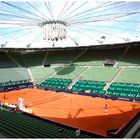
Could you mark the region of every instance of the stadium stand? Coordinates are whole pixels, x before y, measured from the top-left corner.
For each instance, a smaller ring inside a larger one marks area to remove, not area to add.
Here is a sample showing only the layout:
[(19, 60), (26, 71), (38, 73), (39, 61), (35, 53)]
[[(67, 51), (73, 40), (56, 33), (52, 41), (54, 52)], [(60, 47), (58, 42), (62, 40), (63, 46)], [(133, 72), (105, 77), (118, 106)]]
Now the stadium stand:
[(61, 70), (56, 73), (57, 74), (52, 77), (57, 78), (70, 79), (74, 79), (81, 73), (86, 69), (86, 67), (82, 67), (76, 66), (78, 67), (71, 66), (67, 66), (69, 67), (65, 67)]
[(37, 66), (41, 66), (43, 62), (45, 56), (45, 52), (43, 51), (34, 51), (36, 52), (32, 51), (34, 52), (27, 52), (23, 54), (23, 57), (26, 63), (27, 67)]
[(14, 52), (10, 51), (7, 53), (13, 58), (15, 59), (13, 60), (16, 60), (18, 64), (19, 64), (23, 67), (28, 67), (41, 66), (43, 62), (43, 60), (45, 56), (45, 51), (20, 51), (22, 52), (16, 51), (15, 52), (13, 51)]
[(132, 66), (130, 65), (135, 66), (140, 66), (140, 56), (139, 51), (140, 53), (140, 47), (136, 46), (131, 46), (127, 52), (123, 57), (123, 58), (118, 61), (118, 65), (122, 66), (120, 65), (127, 66)]
[(117, 96), (127, 97), (130, 98), (128, 97), (133, 98), (139, 98), (140, 89), (140, 85), (138, 84), (123, 83), (112, 83), (110, 87), (109, 88), (107, 93), (110, 95)]
[(45, 63), (54, 64), (64, 64), (71, 63), (73, 60), (74, 59), (81, 53), (82, 53), (82, 50), (66, 50), (68, 51), (63, 50), (59, 51), (61, 50), (57, 50), (53, 51), (49, 51), (47, 58), (45, 62)]
[(82, 79), (84, 80), (88, 80), (101, 81), (110, 82), (115, 76), (118, 72), (119, 70), (119, 68), (109, 67), (100, 67), (94, 66), (96, 67), (91, 67), (82, 75)]
[[(73, 81), (73, 85), (71, 86), (72, 90), (75, 89), (76, 82), (79, 80), (83, 80), (101, 82), (110, 83), (110, 85), (115, 82), (122, 83), (129, 83), (138, 84), (140, 83), (138, 74), (140, 76), (139, 69), (139, 56), (138, 54), (139, 48), (132, 45), (125, 54), (125, 48), (118, 48), (110, 49), (105, 48), (91, 49), (93, 48), (87, 49), (81, 49), (55, 50), (32, 50), (24, 51), (26, 50), (20, 51), (16, 50), (2, 53), (0, 64), (1, 62), (0, 76), (1, 82), (8, 82), (9, 80), (13, 81), (17, 81), (31, 79), (31, 74), (33, 77), (34, 83), (37, 83), (49, 78), (56, 79), (71, 79), (71, 84)], [(111, 60), (115, 60), (117, 64), (112, 67), (106, 67), (103, 65), (106, 59)], [(95, 88), (90, 89), (93, 93), (105, 94), (104, 85), (100, 92)], [(61, 87), (61, 85), (54, 84), (47, 87), (50, 88), (61, 89), (65, 89), (68, 87)], [(124, 60), (130, 58), (131, 58), (131, 62), (134, 63), (133, 68), (128, 66), (132, 64)], [(133, 57), (131, 56), (136, 54), (135, 61), (132, 61)], [(88, 88), (83, 86), (83, 91)], [(81, 91), (81, 87), (78, 87), (77, 90)], [(129, 65), (120, 65), (124, 63), (124, 62)], [(31, 73), (25, 68), (23, 67), (27, 67)], [(139, 97), (139, 93), (135, 96)], [(5, 59), (7, 61), (1, 61)], [(9, 67), (9, 68), (3, 68), (4, 67)], [(134, 65), (137, 64), (137, 67)], [(10, 68), (11, 67), (16, 67), (14, 68)], [(46, 65), (46, 67), (42, 66)], [(111, 85), (109, 89), (109, 91), (111, 87)], [(129, 95), (130, 97), (133, 95)], [(77, 80), (75, 79), (80, 78)]]
[[(2, 134), (9, 138), (76, 138), (75, 131), (75, 129), (70, 128), (56, 124), (55, 124), (52, 122), (33, 117), (34, 116), (29, 116), (25, 114), (18, 112), (15, 113), (11, 110), (3, 108), (0, 108), (0, 129)], [(81, 133), (81, 137), (84, 138), (90, 138), (93, 136), (87, 134)], [(63, 132), (58, 131), (60, 130), (58, 129), (63, 128)]]
[(46, 88), (47, 90), (47, 88), (52, 89), (50, 88), (55, 89), (66, 89), (68, 86), (72, 81), (71, 79), (62, 79), (54, 78), (50, 78), (46, 80), (41, 83), (40, 83), (35, 86)]
[[(122, 101), (124, 98), (133, 99), (128, 101), (140, 101), (140, 69), (139, 65), (140, 61), (139, 48), (131, 46), (126, 53), (124, 53), (126, 48), (121, 48), (111, 49), (111, 47), (107, 49), (94, 49), (90, 48), (86, 50), (85, 48), (81, 49), (57, 50), (32, 50), (28, 51), (24, 50), (13, 51), (0, 51), (0, 88), (2, 87), (20, 84), (20, 81), (25, 81), (31, 80), (31, 76), (29, 73), (28, 69), (30, 70), (33, 77), (34, 82), (36, 86), (42, 89), (50, 89), (58, 91), (66, 91), (75, 93), (83, 93), (80, 95), (88, 95), (95, 97), (104, 97), (106, 95), (111, 99), (119, 100), (120, 97)], [(0, 124), (1, 122), (0, 128), (1, 132), (7, 136), (5, 137), (20, 138), (75, 138), (75, 130), (64, 128), (64, 132), (60, 134), (57, 130), (60, 128), (59, 124), (55, 125), (52, 123), (44, 121), (18, 113), (14, 114), (13, 111), (9, 111), (2, 109), (0, 112)], [(111, 67), (106, 67), (103, 65), (106, 59), (111, 60), (115, 60), (116, 64)], [(109, 83), (108, 89), (106, 90), (103, 88)], [(86, 135), (81, 136), (87, 138), (91, 136)], [(68, 87), (71, 85), (71, 88)], [(46, 65), (46, 67), (43, 66)]]
[(13, 67), (17, 67), (17, 63), (16, 65), (12, 60), (12, 59), (9, 58), (11, 57), (8, 57), (7, 53), (2, 51), (0, 51), (0, 68), (6, 68)]
[(31, 72), (34, 78), (34, 81), (35, 83), (40, 81), (44, 80), (52, 74), (56, 72), (55, 71), (56, 67), (30, 67)]
[(115, 82), (130, 83), (136, 83), (140, 84), (140, 76), (139, 78), (140, 72), (140, 68), (135, 67), (131, 68), (128, 67), (124, 68), (124, 69), (115, 81)]
[(124, 50), (122, 49), (107, 49), (101, 50), (103, 49), (95, 50), (97, 49), (93, 50), (89, 50), (91, 49), (87, 50), (86, 52), (73, 62), (74, 64), (81, 65), (99, 65), (99, 66), (103, 65), (104, 61), (107, 59), (109, 59), (118, 60), (123, 53)]
[(9, 51), (8, 53), (17, 63), (23, 67), (26, 67), (26, 65), (23, 54), (21, 53), (23, 52), (13, 51)]
[(30, 81), (28, 80), (24, 80), (20, 81), (11, 81), (3, 83), (0, 83), (0, 88), (1, 86), (14, 85), (22, 83), (28, 83)]
[(27, 88), (33, 88), (33, 83), (28, 80), (24, 80), (20, 81), (11, 81), (3, 83), (0, 83), (0, 92), (5, 92), (9, 91), (22, 89)]
[(0, 69), (0, 83), (7, 82), (9, 82), (9, 80), (12, 81), (17, 81), (30, 79), (30, 77), (28, 73), (26, 68), (22, 68), (21, 67), (17, 68), (6, 68)]
[(105, 82), (90, 81), (84, 80), (80, 80), (77, 82), (76, 83), (72, 88), (71, 90), (74, 91), (80, 91), (85, 92), (86, 90), (90, 90), (90, 92), (102, 94), (105, 94), (106, 93), (103, 89), (106, 84)]

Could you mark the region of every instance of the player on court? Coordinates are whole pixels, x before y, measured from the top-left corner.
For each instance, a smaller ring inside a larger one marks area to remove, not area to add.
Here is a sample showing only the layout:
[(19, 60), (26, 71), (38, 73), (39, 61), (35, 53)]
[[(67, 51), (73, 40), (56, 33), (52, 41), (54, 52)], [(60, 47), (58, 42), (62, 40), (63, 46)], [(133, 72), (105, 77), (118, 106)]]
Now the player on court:
[(105, 115), (108, 115), (108, 106), (109, 105), (105, 104)]

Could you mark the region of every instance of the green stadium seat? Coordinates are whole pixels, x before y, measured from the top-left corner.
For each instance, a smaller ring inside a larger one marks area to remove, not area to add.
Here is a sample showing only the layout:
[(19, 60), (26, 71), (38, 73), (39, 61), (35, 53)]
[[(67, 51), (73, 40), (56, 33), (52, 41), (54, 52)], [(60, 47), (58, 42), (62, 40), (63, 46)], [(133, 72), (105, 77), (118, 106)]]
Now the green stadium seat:
[(140, 98), (140, 94), (138, 94), (137, 93), (136, 98)]
[(135, 98), (136, 96), (136, 94), (129, 93), (128, 96), (129, 97)]
[(113, 92), (112, 95), (117, 96), (121, 95), (120, 94), (119, 92)]
[(122, 96), (127, 97), (128, 95), (128, 94), (124, 92), (119, 94), (121, 95), (119, 96)]
[[(48, 79), (43, 82), (42, 82), (41, 86), (52, 88), (59, 89), (66, 89), (68, 86), (72, 81), (68, 79), (63, 79), (51, 78), (53, 79), (49, 78)], [(38, 84), (35, 85), (38, 86)]]

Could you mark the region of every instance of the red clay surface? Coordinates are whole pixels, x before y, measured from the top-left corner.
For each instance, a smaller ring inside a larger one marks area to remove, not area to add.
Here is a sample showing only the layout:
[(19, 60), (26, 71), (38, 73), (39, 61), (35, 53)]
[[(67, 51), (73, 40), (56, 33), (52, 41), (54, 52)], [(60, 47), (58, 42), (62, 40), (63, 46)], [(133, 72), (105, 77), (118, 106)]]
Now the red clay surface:
[[(67, 94), (65, 97), (65, 93), (61, 92), (47, 91), (36, 89), (23, 89), (25, 90), (12, 91), (7, 93), (6, 96), (7, 99), (4, 100), (4, 93), (0, 93), (0, 101), (17, 104), (18, 102), (18, 98), (24, 98), (24, 101), (26, 105), (32, 104), (33, 105), (27, 108), (32, 109), (34, 114), (43, 118), (46, 118), (50, 120), (59, 122), (60, 123), (82, 129), (90, 132), (99, 134), (106, 135), (106, 131), (109, 129), (116, 128), (120, 128), (126, 123), (135, 115), (140, 111), (140, 103), (136, 103), (123, 101), (113, 101), (109, 99), (98, 98), (94, 98), (87, 96), (76, 95), (72, 94)], [(105, 115), (105, 104), (109, 105), (108, 106), (108, 115)]]

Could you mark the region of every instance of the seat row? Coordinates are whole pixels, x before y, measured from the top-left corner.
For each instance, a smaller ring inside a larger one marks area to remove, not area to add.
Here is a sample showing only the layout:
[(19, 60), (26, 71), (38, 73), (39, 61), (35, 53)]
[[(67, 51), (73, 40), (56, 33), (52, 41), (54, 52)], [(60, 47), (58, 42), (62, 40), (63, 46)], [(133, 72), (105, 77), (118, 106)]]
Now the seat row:
[[(64, 131), (63, 133), (59, 132), (60, 126), (47, 121), (40, 120), (36, 118), (30, 117), (24, 114), (20, 113), (14, 113), (11, 111), (1, 110), (0, 108), (0, 127), (1, 133), (2, 133), (8, 137), (15, 138), (75, 138), (75, 130), (63, 127), (61, 127)], [(81, 133), (82, 137), (87, 137), (85, 138), (91, 137), (91, 136), (84, 134), (82, 134)]]
[(119, 96), (126, 97), (136, 98), (140, 98), (140, 85), (139, 84), (135, 84), (121, 83), (112, 83), (108, 89), (107, 92), (109, 95)]
[(120, 93), (116, 91), (117, 92), (113, 91), (115, 92), (110, 91), (106, 93), (109, 95), (117, 96), (126, 97), (130, 98), (128, 97), (133, 98), (140, 98), (140, 94), (128, 93), (124, 92), (120, 92)]
[(43, 82), (39, 84), (36, 85), (39, 86), (47, 88), (63, 89), (66, 89), (71, 82), (73, 81), (69, 79), (60, 79), (54, 78), (50, 79), (51, 78), (48, 79)]
[[(100, 94), (107, 94), (111, 96), (118, 96), (132, 98), (140, 98), (140, 86), (139, 84), (121, 83), (112, 83), (106, 92), (104, 89), (104, 88), (106, 85), (106, 83), (101, 81), (95, 81), (83, 80), (79, 80), (72, 86), (71, 90), (74, 92), (85, 92), (87, 91), (91, 93)], [(73, 80), (67, 79), (50, 78), (41, 83), (36, 86), (40, 86), (48, 88), (61, 89), (67, 89), (67, 88), (72, 81)]]
[(80, 80), (76, 83), (78, 84), (82, 84), (93, 85), (98, 85), (105, 86), (107, 84), (105, 82), (101, 81), (94, 81), (84, 80)]
[(118, 87), (131, 88), (140, 88), (140, 85), (139, 84), (125, 83), (115, 83), (117, 82), (113, 83), (112, 82), (111, 87)]
[(87, 90), (90, 90), (90, 92), (102, 94), (105, 94), (106, 93), (103, 89), (106, 84), (105, 82), (90, 81), (79, 80), (72, 88), (72, 91), (83, 91), (83, 92)]
[(19, 84), (24, 83), (29, 83), (29, 80), (22, 80), (20, 81), (11, 81), (3, 83), (0, 83), (0, 87), (2, 87), (6, 86)]

